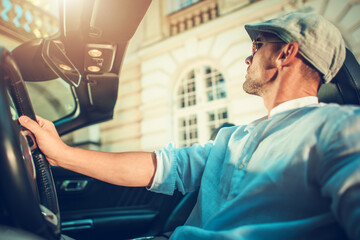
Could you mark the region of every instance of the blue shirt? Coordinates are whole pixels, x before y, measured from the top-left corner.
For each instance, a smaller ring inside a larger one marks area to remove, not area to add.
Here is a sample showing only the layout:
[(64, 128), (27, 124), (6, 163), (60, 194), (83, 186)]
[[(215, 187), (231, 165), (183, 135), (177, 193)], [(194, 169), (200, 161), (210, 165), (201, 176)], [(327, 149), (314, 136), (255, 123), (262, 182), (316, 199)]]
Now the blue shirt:
[(157, 170), (150, 190), (171, 195), (177, 189), (184, 193), (195, 190), (200, 185), (200, 189), (197, 202), (185, 225), (177, 228), (170, 239), (325, 239), (356, 239), (360, 239), (360, 108), (333, 104), (318, 104), (311, 98), (293, 100), (280, 105), (272, 111), (269, 118), (263, 118), (245, 126), (239, 126), (222, 129), (215, 140), (203, 145), (196, 144), (191, 147), (177, 148), (172, 144), (156, 152), (157, 160)]

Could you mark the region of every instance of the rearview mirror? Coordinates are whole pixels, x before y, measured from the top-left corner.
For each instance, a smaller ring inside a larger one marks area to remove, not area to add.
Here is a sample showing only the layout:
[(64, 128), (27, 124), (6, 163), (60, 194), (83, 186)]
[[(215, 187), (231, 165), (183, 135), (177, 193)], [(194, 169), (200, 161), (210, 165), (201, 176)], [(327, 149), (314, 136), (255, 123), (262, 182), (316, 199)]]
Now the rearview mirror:
[(66, 55), (64, 50), (63, 44), (57, 40), (45, 39), (43, 44), (42, 51), (42, 56), (44, 60), (47, 64), (57, 75), (70, 84), (76, 87), (78, 87), (80, 83), (81, 79), (81, 74)]
[(23, 44), (13, 50), (12, 55), (20, 69), (22, 76), (25, 81), (46, 81), (55, 79), (60, 77), (72, 86), (78, 87), (81, 80), (81, 76), (78, 70), (66, 55), (62, 44), (59, 40), (49, 39), (34, 39)]

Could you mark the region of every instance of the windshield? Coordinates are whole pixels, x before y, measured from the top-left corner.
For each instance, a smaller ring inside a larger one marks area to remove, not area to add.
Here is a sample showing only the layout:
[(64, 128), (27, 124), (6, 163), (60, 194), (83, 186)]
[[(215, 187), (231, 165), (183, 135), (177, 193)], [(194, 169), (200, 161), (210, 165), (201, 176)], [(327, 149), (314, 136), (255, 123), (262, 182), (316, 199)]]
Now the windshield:
[(39, 82), (25, 82), (35, 113), (35, 114), (47, 119), (54, 121), (64, 117), (74, 112), (76, 108), (76, 102), (70, 85), (63, 81), (63, 80), (59, 78), (54, 80)]

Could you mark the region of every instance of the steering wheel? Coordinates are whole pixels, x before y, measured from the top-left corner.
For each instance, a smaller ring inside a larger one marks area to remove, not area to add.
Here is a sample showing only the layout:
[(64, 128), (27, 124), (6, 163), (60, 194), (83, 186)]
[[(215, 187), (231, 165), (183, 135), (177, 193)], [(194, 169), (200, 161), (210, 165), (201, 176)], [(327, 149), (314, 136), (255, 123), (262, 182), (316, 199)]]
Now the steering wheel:
[(0, 190), (5, 202), (7, 212), (11, 220), (15, 226), (34, 233), (47, 239), (59, 239), (61, 235), (60, 224), (60, 215), (57, 197), (53, 178), (50, 167), (45, 157), (36, 145), (35, 139), (31, 133), (22, 127), (13, 119), (10, 104), (14, 105), (19, 116), (26, 115), (35, 120), (35, 115), (20, 72), (10, 53), (5, 49), (0, 47), (1, 54), (0, 57), (0, 146)]

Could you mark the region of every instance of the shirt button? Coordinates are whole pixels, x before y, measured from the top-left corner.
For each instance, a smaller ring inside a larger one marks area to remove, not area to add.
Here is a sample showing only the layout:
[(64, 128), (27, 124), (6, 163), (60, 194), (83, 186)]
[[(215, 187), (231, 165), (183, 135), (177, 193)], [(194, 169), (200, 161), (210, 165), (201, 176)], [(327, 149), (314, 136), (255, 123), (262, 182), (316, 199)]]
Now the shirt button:
[(244, 164), (241, 163), (238, 167), (239, 170), (242, 170), (244, 168)]

